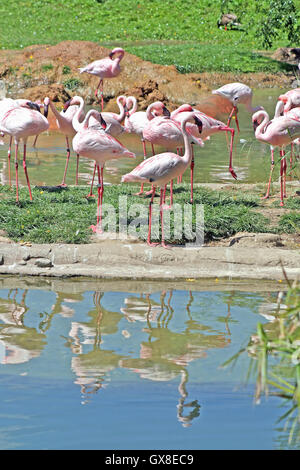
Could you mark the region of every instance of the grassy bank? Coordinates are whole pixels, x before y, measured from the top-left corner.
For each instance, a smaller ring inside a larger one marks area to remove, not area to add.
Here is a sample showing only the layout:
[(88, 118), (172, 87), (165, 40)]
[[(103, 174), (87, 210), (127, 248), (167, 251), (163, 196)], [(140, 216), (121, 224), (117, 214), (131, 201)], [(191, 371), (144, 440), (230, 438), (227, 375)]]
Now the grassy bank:
[[(90, 226), (96, 223), (96, 199), (86, 199), (88, 188), (74, 187), (60, 190), (55, 192), (40, 188), (33, 188), (33, 202), (30, 202), (27, 188), (22, 188), (20, 194), (21, 203), (17, 205), (15, 201), (15, 192), (4, 186), (1, 190), (0, 211), (0, 228), (6, 232), (8, 237), (16, 241), (28, 241), (38, 243), (88, 243), (92, 234)], [(194, 197), (195, 203), (193, 207), (187, 204), (189, 197), (189, 186), (184, 184), (174, 186), (174, 203), (192, 208), (193, 225), (195, 229), (196, 219), (196, 205), (203, 204), (204, 208), (204, 229), (206, 241), (221, 239), (242, 231), (247, 232), (260, 232), (297, 233), (300, 229), (299, 213), (294, 211), (283, 214), (275, 228), (266, 217), (259, 213), (261, 202), (260, 197), (244, 193), (235, 193), (228, 191), (214, 191), (203, 188), (196, 188)], [(135, 204), (141, 204), (143, 209), (142, 223), (147, 224), (147, 210), (150, 198), (140, 198), (133, 195), (140, 188), (130, 185), (107, 185), (105, 189), (103, 202), (111, 205), (115, 209), (118, 232), (119, 220), (119, 196), (128, 196), (127, 201), (128, 225), (137, 217)], [(171, 233), (168, 239), (170, 243), (183, 243), (187, 240), (183, 236), (174, 238), (174, 227), (173, 212), (170, 210), (171, 224)], [(158, 198), (155, 198), (155, 206), (158, 210)]]
[[(261, 39), (257, 32), (257, 27), (265, 13), (261, 5), (259, 7), (253, 2), (236, 1), (232, 2), (201, 0), (167, 0), (163, 2), (158, 0), (136, 2), (132, 0), (67, 0), (63, 2), (52, 0), (17, 0), (13, 2), (2, 0), (0, 7), (0, 48), (5, 49), (18, 49), (34, 44), (55, 44), (61, 41), (72, 39), (94, 41), (109, 46), (115, 43), (122, 45), (129, 51), (145, 59), (156, 63), (175, 64), (180, 72), (225, 71), (250, 72), (262, 71), (275, 73), (289, 68), (255, 51), (263, 48)], [(228, 10), (237, 14), (241, 25), (238, 29), (226, 31), (216, 26), (221, 13)], [(286, 26), (277, 29), (272, 45), (273, 49), (291, 44)], [(142, 45), (132, 44), (139, 41), (143, 41)], [(168, 45), (162, 41), (171, 41)]]

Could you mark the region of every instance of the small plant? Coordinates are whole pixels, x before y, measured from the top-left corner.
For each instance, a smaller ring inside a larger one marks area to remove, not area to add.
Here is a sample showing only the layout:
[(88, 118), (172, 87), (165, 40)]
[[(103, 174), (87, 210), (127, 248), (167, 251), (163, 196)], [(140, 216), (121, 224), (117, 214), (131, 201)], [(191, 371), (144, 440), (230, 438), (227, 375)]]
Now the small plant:
[(71, 68), (69, 66), (65, 65), (64, 65), (62, 69), (62, 74), (65, 75), (70, 74), (71, 70)]
[(41, 66), (41, 70), (45, 72), (49, 70), (51, 70), (55, 67), (51, 64), (44, 64)]
[(82, 86), (82, 82), (79, 79), (75, 78), (71, 78), (66, 80), (63, 82), (64, 87), (71, 91), (73, 91), (77, 89), (81, 86)]

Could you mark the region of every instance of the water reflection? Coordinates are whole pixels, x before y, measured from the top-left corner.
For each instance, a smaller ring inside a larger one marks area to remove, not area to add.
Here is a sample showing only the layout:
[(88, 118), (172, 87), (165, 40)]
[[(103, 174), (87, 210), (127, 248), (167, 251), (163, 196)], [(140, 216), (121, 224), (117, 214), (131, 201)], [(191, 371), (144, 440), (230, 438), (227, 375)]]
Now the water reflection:
[[(236, 350), (248, 336), (247, 329), (251, 332), (256, 322), (276, 300), (278, 293), (267, 290), (257, 294), (233, 289), (216, 292), (205, 290), (179, 290), (173, 287), (140, 290), (129, 292), (119, 291), (80, 289), (78, 283), (69, 289), (68, 281), (58, 283), (55, 290), (50, 282), (48, 289), (18, 288), (11, 289), (2, 287), (0, 291), (0, 363), (3, 369), (20, 365), (18, 371), (21, 375), (34, 370), (38, 373), (67, 375), (74, 389), (79, 391), (81, 405), (91, 405), (101, 401), (101, 406), (105, 406), (103, 390), (120, 380), (158, 383), (165, 388), (175, 383), (175, 393), (170, 400), (174, 411), (173, 416), (183, 428), (193, 428), (201, 419), (204, 405), (201, 388), (194, 384), (206, 383), (212, 375), (218, 381), (218, 369), (226, 353), (229, 358), (232, 347)], [(249, 327), (243, 323), (246, 312), (253, 317), (253, 326)], [(30, 362), (30, 369), (20, 367)]]

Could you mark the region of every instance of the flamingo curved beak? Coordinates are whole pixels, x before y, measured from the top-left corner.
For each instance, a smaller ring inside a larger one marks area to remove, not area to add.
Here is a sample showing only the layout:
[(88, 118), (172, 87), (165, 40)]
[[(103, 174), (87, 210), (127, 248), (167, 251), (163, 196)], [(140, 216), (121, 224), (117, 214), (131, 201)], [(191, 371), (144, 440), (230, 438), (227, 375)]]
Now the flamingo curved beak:
[(165, 105), (164, 107), (163, 105), (162, 112), (163, 110), (163, 115), (169, 117), (170, 117), (171, 113), (170, 112)]
[(33, 109), (39, 112), (41, 112), (40, 106), (36, 103), (30, 101), (29, 100), (27, 104), (31, 110), (32, 109)]
[(69, 100), (64, 103), (63, 112), (67, 112), (66, 111), (70, 105), (71, 101), (72, 100)]

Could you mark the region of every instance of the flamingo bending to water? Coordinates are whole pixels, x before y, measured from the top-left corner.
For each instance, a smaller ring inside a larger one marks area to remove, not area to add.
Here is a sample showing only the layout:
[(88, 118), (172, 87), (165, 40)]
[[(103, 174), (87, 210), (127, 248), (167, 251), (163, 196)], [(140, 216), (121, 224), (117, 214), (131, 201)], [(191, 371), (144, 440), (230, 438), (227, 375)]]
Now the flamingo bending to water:
[(79, 122), (76, 114), (73, 119), (73, 126), (77, 132), (72, 142), (74, 151), (80, 155), (87, 158), (92, 159), (96, 162), (98, 173), (98, 193), (97, 216), (97, 225), (91, 227), (94, 232), (101, 233), (102, 229), (101, 223), (102, 221), (102, 204), (104, 188), (103, 179), (103, 170), (106, 161), (123, 157), (135, 158), (135, 154), (126, 149), (120, 142), (100, 128), (89, 126), (89, 121), (93, 116), (97, 121), (105, 126), (106, 124), (101, 115), (95, 110), (90, 110), (86, 115), (82, 123)]
[(113, 49), (109, 54), (108, 57), (98, 60), (92, 62), (86, 66), (79, 69), (81, 73), (88, 73), (96, 76), (100, 78), (100, 80), (95, 92), (96, 99), (98, 100), (98, 91), (100, 87), (101, 101), (101, 109), (103, 112), (103, 78), (113, 78), (119, 75), (121, 70), (120, 63), (125, 53), (124, 49), (118, 47)]
[(195, 112), (197, 116), (202, 122), (202, 126), (201, 137), (198, 128), (195, 124), (189, 123), (187, 124), (187, 128), (191, 133), (194, 137), (201, 138), (205, 140), (214, 134), (223, 131), (232, 133), (231, 134), (230, 152), (229, 159), (229, 171), (234, 179), (237, 179), (237, 176), (232, 166), (232, 162), (233, 142), (235, 130), (227, 126), (222, 122), (196, 109), (193, 109), (191, 105), (187, 104), (184, 104), (171, 113), (171, 117), (181, 123), (185, 117), (186, 113), (191, 112)]
[(238, 131), (240, 131), (239, 124), (237, 116), (238, 111), (237, 104), (244, 104), (247, 110), (252, 114), (260, 110), (265, 109), (261, 106), (253, 107), (252, 104), (253, 93), (250, 87), (241, 83), (237, 82), (235, 83), (230, 83), (223, 86), (218, 89), (212, 91), (213, 94), (216, 94), (221, 96), (231, 103), (233, 107), (231, 112), (228, 117), (227, 126), (229, 126), (231, 121), (232, 117), (235, 116), (236, 124)]
[(281, 164), (280, 173), (281, 192), (280, 205), (283, 206), (284, 204), (283, 200), (286, 196), (285, 192), (286, 176), (286, 168), (285, 147), (296, 139), (300, 137), (300, 120), (295, 117), (281, 116), (270, 121), (268, 113), (264, 110), (261, 110), (253, 114), (252, 119), (256, 139), (264, 143), (267, 143), (273, 147), (279, 147), (280, 151)]
[(165, 196), (166, 187), (168, 183), (182, 174), (190, 164), (192, 159), (192, 154), (191, 143), (195, 140), (187, 131), (186, 126), (187, 122), (193, 119), (201, 134), (202, 124), (196, 115), (196, 113), (187, 113), (180, 126), (182, 132), (185, 151), (183, 156), (171, 152), (167, 152), (156, 155), (145, 160), (132, 171), (122, 177), (122, 182), (130, 182), (153, 183), (153, 191), (149, 206), (149, 222), (147, 243), (151, 246), (158, 245), (151, 243), (152, 206), (157, 186), (160, 187), (160, 212), (162, 236), (161, 246), (166, 247), (164, 239), (163, 222), (163, 212), (164, 208), (163, 204)]
[(37, 135), (45, 131), (49, 128), (49, 123), (47, 119), (49, 99), (45, 97), (44, 104), (44, 117), (41, 112), (36, 110), (36, 105), (33, 105), (31, 110), (26, 107), (10, 107), (5, 113), (1, 115), (0, 126), (0, 131), (13, 137), (15, 144), (15, 160), (16, 182), (16, 201), (19, 202), (18, 185), (18, 148), (20, 140), (22, 139), (24, 144), (23, 151), (23, 166), (29, 191), (30, 199), (32, 202), (32, 196), (26, 163), (26, 149), (28, 137)]

